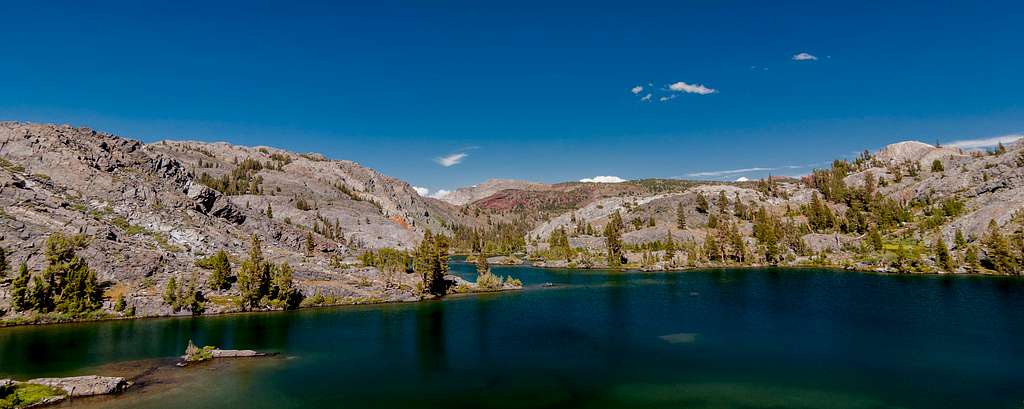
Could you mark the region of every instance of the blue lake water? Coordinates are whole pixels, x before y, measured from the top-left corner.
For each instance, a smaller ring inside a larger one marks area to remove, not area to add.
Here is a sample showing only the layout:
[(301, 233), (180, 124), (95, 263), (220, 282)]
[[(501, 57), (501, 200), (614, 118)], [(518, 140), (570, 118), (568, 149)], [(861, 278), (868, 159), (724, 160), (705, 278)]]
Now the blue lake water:
[[(832, 270), (796, 269), (705, 270), (674, 273), (615, 272), (496, 267), (497, 274), (520, 277), (528, 288), (515, 292), (460, 296), (420, 303), (340, 307), (194, 318), (156, 319), (0, 329), (0, 378), (75, 375), (115, 370), (118, 363), (180, 356), (189, 338), (201, 345), (280, 352), (279, 358), (166, 370), (176, 378), (163, 386), (149, 385), (100, 402), (81, 400), (64, 406), (128, 408), (289, 408), (312, 407), (401, 408), (1024, 408), (1024, 280), (1010, 278), (871, 275)], [(473, 280), (473, 265), (454, 263), (453, 271)]]

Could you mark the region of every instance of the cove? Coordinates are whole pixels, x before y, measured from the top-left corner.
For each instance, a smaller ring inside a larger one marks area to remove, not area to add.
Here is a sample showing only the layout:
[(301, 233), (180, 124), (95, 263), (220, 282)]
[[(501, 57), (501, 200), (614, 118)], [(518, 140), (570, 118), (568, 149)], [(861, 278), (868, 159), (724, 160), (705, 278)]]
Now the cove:
[[(521, 291), (457, 296), (438, 301), (188, 318), (134, 320), (0, 329), (0, 377), (68, 376), (114, 370), (118, 363), (168, 359), (181, 354), (189, 338), (200, 344), (280, 353), (276, 359), (243, 361), (175, 370), (166, 385), (146, 385), (108, 400), (74, 400), (58, 407), (151, 408), (289, 408), (312, 407), (414, 408), (1020, 408), (1024, 392), (1024, 280), (999, 277), (908, 276), (864, 274), (824, 269), (725, 269), (662, 273), (591, 271), (510, 266), (494, 268), (496, 273), (521, 278), (527, 288)], [(472, 264), (452, 263), (453, 272), (474, 280)]]

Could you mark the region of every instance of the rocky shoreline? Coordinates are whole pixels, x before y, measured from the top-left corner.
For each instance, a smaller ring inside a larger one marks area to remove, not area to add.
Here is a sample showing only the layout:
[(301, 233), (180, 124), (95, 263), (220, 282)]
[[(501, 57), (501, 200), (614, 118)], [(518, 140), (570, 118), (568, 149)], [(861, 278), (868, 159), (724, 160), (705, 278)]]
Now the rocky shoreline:
[[(207, 311), (200, 315), (180, 314), (161, 314), (138, 316), (118, 316), (111, 314), (93, 317), (75, 318), (55, 317), (51, 320), (41, 316), (38, 320), (6, 320), (0, 319), (0, 328), (20, 326), (39, 325), (52, 325), (125, 320), (127, 320), (213, 316), (236, 314), (282, 312), (287, 310), (280, 308), (265, 308), (257, 310), (248, 310), (234, 309)], [(365, 305), (408, 303), (436, 299), (436, 297), (422, 297), (398, 299), (378, 299), (370, 297), (364, 298), (334, 298), (318, 304), (302, 305), (296, 309), (303, 309)], [(518, 290), (522, 287), (511, 288), (489, 289), (478, 288), (476, 284), (455, 275), (447, 275), (446, 280), (450, 281), (449, 287), (459, 291), (453, 291), (451, 295), (487, 293)]]

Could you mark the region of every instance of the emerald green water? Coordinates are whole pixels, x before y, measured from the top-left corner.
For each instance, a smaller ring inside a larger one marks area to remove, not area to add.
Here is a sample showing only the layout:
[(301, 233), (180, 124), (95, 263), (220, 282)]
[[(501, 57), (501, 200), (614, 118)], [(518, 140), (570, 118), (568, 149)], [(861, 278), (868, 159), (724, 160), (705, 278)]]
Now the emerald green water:
[[(127, 408), (290, 408), (311, 407), (404, 408), (1024, 408), (1024, 281), (1004, 278), (882, 276), (827, 270), (716, 270), (674, 273), (626, 273), (498, 267), (498, 274), (519, 276), (528, 288), (519, 292), (451, 297), (444, 301), (194, 318), (143, 320), (0, 329), (0, 378), (88, 374), (110, 369), (112, 363), (178, 356), (189, 338), (201, 344), (279, 352), (278, 358), (223, 362), (207, 367), (165, 370), (173, 377), (100, 402), (80, 400), (64, 406)], [(453, 264), (454, 271), (473, 279), (472, 265)]]

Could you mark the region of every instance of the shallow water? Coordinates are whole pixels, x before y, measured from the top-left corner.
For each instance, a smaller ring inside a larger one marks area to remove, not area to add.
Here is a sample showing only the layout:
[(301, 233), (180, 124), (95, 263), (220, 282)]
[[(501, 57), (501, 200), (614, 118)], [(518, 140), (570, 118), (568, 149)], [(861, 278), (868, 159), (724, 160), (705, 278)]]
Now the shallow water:
[[(496, 273), (520, 277), (529, 288), (516, 292), (450, 297), (444, 301), (176, 319), (159, 319), (0, 329), (0, 377), (20, 378), (85, 374), (133, 374), (131, 362), (180, 356), (189, 338), (200, 344), (278, 352), (282, 355), (269, 360), (249, 359), (184, 369), (161, 369), (139, 388), (111, 399), (74, 401), (67, 407), (154, 408), (282, 408), (321, 407), (398, 408), (887, 408), (1024, 408), (1024, 280), (983, 277), (906, 277), (804, 269), (716, 270), (670, 273), (628, 273), (497, 267)], [(472, 280), (472, 265), (453, 264), (454, 270)]]

